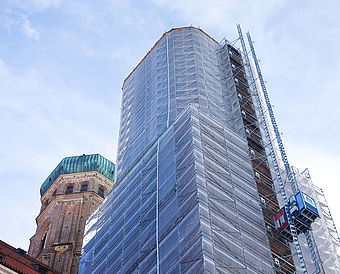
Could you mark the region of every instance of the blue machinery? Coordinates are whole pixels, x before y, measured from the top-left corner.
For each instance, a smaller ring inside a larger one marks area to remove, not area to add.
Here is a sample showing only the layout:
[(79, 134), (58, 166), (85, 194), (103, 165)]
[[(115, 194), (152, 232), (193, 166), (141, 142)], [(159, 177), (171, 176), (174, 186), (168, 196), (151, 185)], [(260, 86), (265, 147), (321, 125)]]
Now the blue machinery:
[(305, 233), (309, 230), (311, 225), (314, 221), (319, 215), (314, 199), (302, 192), (298, 192), (295, 196), (291, 196), (289, 203), (289, 209), (287, 213), (284, 207), (277, 212), (274, 217), (275, 227), (279, 234), (290, 241), (292, 241), (292, 237), (288, 223), (288, 214), (294, 223), (297, 233), (298, 234)]
[[(278, 233), (289, 241), (293, 242), (295, 247), (300, 266), (303, 273), (308, 273), (297, 234), (305, 233), (307, 241), (312, 257), (315, 268), (315, 273), (324, 273), (320, 264), (317, 253), (310, 231), (310, 227), (312, 223), (319, 216), (314, 199), (304, 193), (299, 191), (298, 186), (295, 181), (294, 176), (290, 167), (281, 138), (266, 88), (252, 42), (249, 32), (247, 32), (247, 37), (259, 81), (260, 81), (262, 93), (266, 104), (266, 109), (263, 108), (259, 92), (256, 85), (256, 80), (253, 73), (240, 25), (237, 24), (238, 33), (244, 55), (245, 63), (249, 73), (250, 83), (253, 90), (253, 94), (255, 98), (268, 145), (269, 150), (280, 191), (284, 205), (284, 207), (277, 212), (274, 218), (276, 228)], [(265, 111), (269, 111), (268, 112), (277, 143), (285, 169), (293, 194), (288, 200), (287, 197), (283, 179), (282, 179), (278, 161), (267, 124), (265, 116)]]

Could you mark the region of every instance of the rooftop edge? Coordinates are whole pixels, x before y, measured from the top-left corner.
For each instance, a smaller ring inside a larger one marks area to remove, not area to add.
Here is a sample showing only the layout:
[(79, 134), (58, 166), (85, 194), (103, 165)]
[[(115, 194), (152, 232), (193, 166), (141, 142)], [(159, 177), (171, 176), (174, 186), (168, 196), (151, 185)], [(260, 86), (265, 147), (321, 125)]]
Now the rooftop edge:
[(192, 28), (200, 31), (216, 43), (219, 44), (216, 40), (209, 35), (201, 29), (193, 26), (186, 26), (188, 27), (183, 27), (173, 28), (170, 30), (164, 33), (163, 34), (157, 41), (154, 45), (148, 52), (141, 60), (137, 65), (124, 80), (122, 88), (124, 87), (125, 83), (132, 74), (139, 66), (149, 54), (165, 36), (173, 31), (177, 30), (186, 29)]

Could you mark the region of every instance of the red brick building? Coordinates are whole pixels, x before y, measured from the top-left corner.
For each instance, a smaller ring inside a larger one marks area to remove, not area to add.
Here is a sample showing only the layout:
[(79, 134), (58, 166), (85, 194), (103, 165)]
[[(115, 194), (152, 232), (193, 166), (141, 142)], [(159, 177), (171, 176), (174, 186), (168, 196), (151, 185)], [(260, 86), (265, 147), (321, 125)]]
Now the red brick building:
[(12, 246), (0, 240), (0, 273), (4, 273), (8, 274), (13, 273), (37, 273), (46, 274), (59, 273), (39, 261), (28, 255), (27, 255), (25, 251), (19, 248), (15, 248)]
[(80, 259), (85, 223), (89, 216), (97, 209), (113, 186), (114, 174), (115, 167), (113, 163), (98, 154), (69, 157), (63, 159), (41, 186), (41, 211), (36, 219), (37, 227), (36, 233), (30, 240), (30, 245), (28, 253), (35, 258), (56, 270), (63, 273), (77, 273)]

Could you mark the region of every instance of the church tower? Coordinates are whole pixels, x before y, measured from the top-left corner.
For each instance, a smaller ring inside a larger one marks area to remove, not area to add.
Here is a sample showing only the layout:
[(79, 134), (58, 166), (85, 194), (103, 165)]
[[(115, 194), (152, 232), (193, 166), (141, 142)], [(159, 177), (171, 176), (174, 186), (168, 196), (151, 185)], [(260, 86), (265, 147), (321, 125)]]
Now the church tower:
[(98, 208), (113, 186), (115, 173), (115, 165), (104, 157), (98, 154), (86, 155), (79, 156), (65, 157), (43, 183), (40, 190), (41, 198), (41, 211), (36, 219), (37, 229), (35, 234), (30, 240), (30, 245), (28, 253), (35, 258), (48, 265), (57, 271), (64, 273), (77, 273), (80, 259), (85, 223), (89, 216)]

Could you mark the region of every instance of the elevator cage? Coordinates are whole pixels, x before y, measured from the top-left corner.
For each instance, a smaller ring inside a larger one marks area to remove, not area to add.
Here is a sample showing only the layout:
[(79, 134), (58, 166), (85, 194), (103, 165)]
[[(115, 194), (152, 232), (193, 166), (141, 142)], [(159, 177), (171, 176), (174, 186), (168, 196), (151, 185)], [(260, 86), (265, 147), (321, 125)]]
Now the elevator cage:
[(299, 192), (295, 195), (292, 195), (289, 200), (289, 211), (284, 207), (279, 210), (274, 216), (274, 221), (276, 229), (279, 235), (285, 238), (289, 241), (292, 241), (292, 237), (288, 223), (288, 219), (287, 214), (290, 214), (291, 219), (294, 221), (296, 229), (298, 234), (305, 233), (309, 228), (310, 230), (311, 225), (319, 215), (314, 199), (308, 195), (303, 192)]
[(283, 206), (274, 216), (274, 221), (276, 230), (278, 233), (280, 235), (286, 239), (291, 242), (292, 241), (292, 237), (288, 223), (287, 213), (284, 207)]
[(294, 220), (297, 231), (298, 234), (306, 232), (310, 227), (311, 225), (319, 215), (314, 199), (308, 195), (302, 192), (298, 192), (296, 195), (291, 197), (290, 206), (289, 206), (292, 219)]

